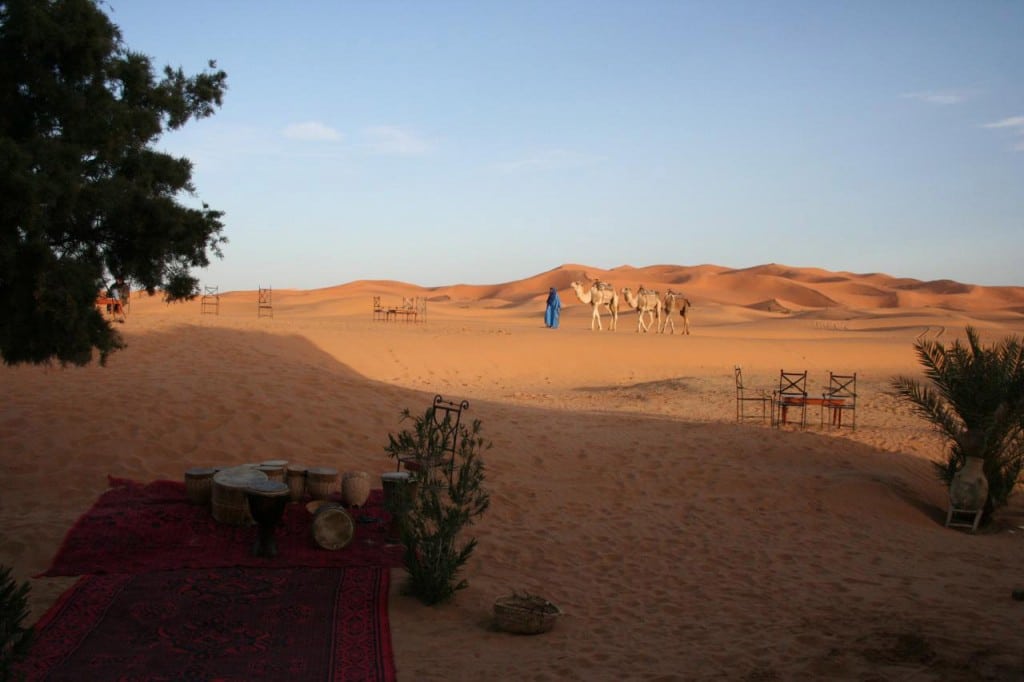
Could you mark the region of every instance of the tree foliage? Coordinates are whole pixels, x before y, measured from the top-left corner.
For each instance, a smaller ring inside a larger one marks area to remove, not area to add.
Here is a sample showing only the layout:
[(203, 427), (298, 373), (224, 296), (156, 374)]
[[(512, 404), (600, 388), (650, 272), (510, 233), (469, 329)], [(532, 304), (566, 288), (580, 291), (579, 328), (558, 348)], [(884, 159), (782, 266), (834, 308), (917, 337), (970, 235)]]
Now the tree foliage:
[(983, 346), (975, 329), (966, 327), (966, 344), (957, 339), (947, 347), (933, 340), (920, 340), (915, 343), (915, 350), (929, 383), (923, 384), (912, 378), (902, 376), (892, 379), (892, 387), (944, 435), (950, 445), (945, 461), (936, 462), (937, 475), (948, 484), (969, 455), (984, 460), (984, 472), (989, 484), (989, 495), (985, 508), (984, 518), (988, 519), (995, 508), (1005, 505), (1017, 482), (1024, 465), (1024, 344), (1018, 336), (1010, 336), (990, 346)]
[(93, 0), (0, 0), (0, 307), (0, 353), (6, 363), (88, 363), (97, 348), (101, 362), (123, 344), (118, 334), (94, 307), (97, 292), (118, 278), (154, 293), (160, 288), (168, 301), (192, 298), (199, 291), (190, 269), (209, 265), (209, 254), (221, 255), (222, 212), (183, 205), (181, 198), (194, 193), (191, 161), (153, 150), (152, 145), (163, 133), (214, 113), (226, 88), (226, 74), (211, 61), (207, 70), (192, 77), (166, 66), (158, 80), (149, 57), (126, 48), (119, 31)]

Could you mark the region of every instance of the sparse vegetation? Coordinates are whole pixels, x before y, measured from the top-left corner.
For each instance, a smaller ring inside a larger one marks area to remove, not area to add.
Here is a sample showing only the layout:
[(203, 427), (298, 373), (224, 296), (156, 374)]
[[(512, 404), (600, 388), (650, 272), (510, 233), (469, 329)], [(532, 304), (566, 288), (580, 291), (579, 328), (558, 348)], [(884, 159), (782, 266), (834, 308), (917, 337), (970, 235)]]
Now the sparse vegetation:
[[(462, 532), (487, 510), (490, 496), (483, 486), (485, 475), (480, 453), (492, 446), (480, 436), (481, 422), (475, 419), (470, 428), (461, 423), (454, 431), (448, 414), (439, 426), (434, 417), (434, 408), (430, 406), (422, 416), (412, 417), (408, 410), (403, 412), (403, 419), (413, 419), (413, 427), (389, 436), (388, 452), (392, 457), (411, 460), (407, 467), (415, 471), (416, 484), (408, 488), (406, 495), (394, 496), (389, 502), (390, 512), (403, 515), (402, 540), (405, 547), (404, 561), (409, 577), (409, 591), (424, 603), (430, 605), (450, 600), (455, 592), (468, 586), (466, 579), (458, 579), (458, 574), (473, 553), (477, 543), (476, 538), (462, 539)], [(445, 434), (455, 439), (454, 460), (449, 462)]]

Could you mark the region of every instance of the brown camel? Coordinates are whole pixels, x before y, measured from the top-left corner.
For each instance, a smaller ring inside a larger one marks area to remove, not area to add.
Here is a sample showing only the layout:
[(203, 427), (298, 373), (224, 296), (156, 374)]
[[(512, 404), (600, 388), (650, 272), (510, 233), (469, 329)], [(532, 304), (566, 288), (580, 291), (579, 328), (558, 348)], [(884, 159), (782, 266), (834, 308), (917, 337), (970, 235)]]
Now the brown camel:
[[(661, 331), (661, 318), (662, 304), (660, 299), (659, 292), (646, 289), (641, 285), (636, 296), (634, 296), (632, 290), (626, 286), (622, 290), (623, 298), (629, 307), (638, 311), (638, 322), (637, 333), (649, 331), (651, 322), (655, 324), (655, 331)], [(645, 321), (645, 315), (648, 317), (649, 321)]]
[(691, 303), (683, 294), (670, 290), (665, 294), (663, 305), (666, 320), (661, 330), (663, 334), (670, 324), (673, 327), (671, 333), (674, 334), (675, 326), (673, 316), (677, 312), (683, 319), (682, 326), (684, 335), (689, 335), (690, 331), (687, 313)]

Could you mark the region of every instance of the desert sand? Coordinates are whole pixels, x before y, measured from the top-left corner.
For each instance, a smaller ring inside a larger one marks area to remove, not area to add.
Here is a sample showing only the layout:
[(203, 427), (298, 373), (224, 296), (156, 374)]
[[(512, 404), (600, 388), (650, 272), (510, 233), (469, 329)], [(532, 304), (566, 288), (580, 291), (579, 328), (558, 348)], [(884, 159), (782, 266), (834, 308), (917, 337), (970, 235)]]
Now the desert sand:
[[(428, 289), (395, 281), (359, 281), (320, 290), (274, 290), (273, 317), (258, 317), (255, 290), (222, 294), (219, 315), (201, 315), (199, 301), (173, 305), (136, 293), (122, 331), (128, 345), (104, 366), (0, 368), (0, 461), (6, 474), (0, 501), (0, 562), (31, 583), (32, 620), (38, 618), (74, 579), (33, 577), (46, 570), (68, 529), (107, 487), (107, 477), (181, 480), (185, 468), (278, 459), (380, 473), (394, 468), (383, 450), (404, 409), (423, 410), (435, 394), (466, 401), (494, 446), (485, 454), (492, 509), (467, 532), (480, 543), (463, 575), (470, 583), (450, 604), (427, 608), (402, 592), (402, 570), (395, 570), (389, 612), (400, 680), (566, 680), (1021, 679), (1024, 675), (1024, 604), (1009, 597), (1024, 581), (1024, 493), (979, 534), (944, 528), (946, 496), (931, 467), (945, 447), (930, 426), (887, 392), (893, 374), (920, 375), (912, 345), (919, 336), (949, 342), (973, 324), (987, 341), (1024, 331), (1024, 287), (985, 287), (771, 265), (741, 270), (715, 266), (596, 269), (567, 265), (520, 281), (486, 286), (455, 285)], [(831, 371), (858, 374), (857, 429), (822, 429), (814, 407), (805, 429), (736, 422), (733, 366), (742, 365), (748, 386), (775, 388), (781, 370), (808, 370), (813, 393)], [(636, 316), (622, 304), (618, 331), (590, 332), (590, 312), (568, 287), (584, 270), (618, 286), (676, 289), (691, 299), (691, 336), (636, 334)], [(492, 629), (492, 601), (515, 590), (544, 595), (565, 612), (552, 632), (538, 636), (514, 636)], [(373, 321), (371, 297), (393, 304), (410, 295), (429, 299), (426, 321), (415, 323)], [(560, 330), (542, 325), (548, 287), (558, 287), (563, 304)]]

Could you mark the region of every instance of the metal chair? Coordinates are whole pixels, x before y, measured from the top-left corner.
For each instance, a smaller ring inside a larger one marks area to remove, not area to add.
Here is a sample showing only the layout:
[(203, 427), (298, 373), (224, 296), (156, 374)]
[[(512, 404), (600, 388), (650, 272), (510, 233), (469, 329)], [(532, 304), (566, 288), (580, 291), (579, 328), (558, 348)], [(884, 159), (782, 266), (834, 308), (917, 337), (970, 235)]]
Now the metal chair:
[(386, 321), (386, 310), (381, 301), (381, 296), (373, 296), (373, 321)]
[(264, 288), (259, 286), (258, 303), (258, 317), (268, 316), (273, 318), (272, 289), (271, 287)]
[(201, 299), (201, 314), (210, 314), (219, 315), (219, 286), (205, 286), (203, 295)]
[(759, 416), (755, 414), (747, 415), (744, 408), (748, 402), (760, 404), (761, 408), (760, 418), (763, 424), (766, 417), (771, 421), (774, 414), (774, 396), (765, 389), (750, 389), (745, 387), (741, 367), (736, 365), (734, 371), (736, 390), (736, 405), (737, 423), (741, 423), (749, 419), (755, 419)]
[[(457, 403), (443, 399), (441, 395), (435, 395), (433, 402), (429, 410), (429, 427), (428, 442), (433, 443), (436, 437), (439, 441), (439, 459), (425, 463), (427, 467), (439, 466), (443, 467), (450, 483), (453, 476), (456, 449), (458, 448), (459, 428), (463, 411), (469, 408), (469, 403), (465, 400)], [(404, 466), (407, 470), (416, 471), (421, 468), (421, 459), (414, 457), (399, 457), (397, 464), (397, 470)]]
[(852, 430), (856, 428), (856, 406), (857, 396), (856, 383), (857, 377), (856, 373), (848, 375), (839, 375), (829, 371), (829, 382), (824, 391), (821, 409), (821, 425), (824, 426), (824, 419), (826, 411), (830, 411), (830, 426), (841, 428), (843, 424), (843, 413), (848, 412), (852, 415), (849, 424)]
[(798, 409), (800, 413), (800, 419), (799, 423), (801, 427), (806, 426), (806, 414), (808, 394), (806, 389), (807, 371), (799, 372), (788, 372), (780, 369), (780, 379), (779, 388), (774, 395), (777, 414), (775, 421), (776, 427), (788, 423), (789, 409)]

